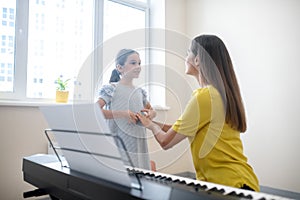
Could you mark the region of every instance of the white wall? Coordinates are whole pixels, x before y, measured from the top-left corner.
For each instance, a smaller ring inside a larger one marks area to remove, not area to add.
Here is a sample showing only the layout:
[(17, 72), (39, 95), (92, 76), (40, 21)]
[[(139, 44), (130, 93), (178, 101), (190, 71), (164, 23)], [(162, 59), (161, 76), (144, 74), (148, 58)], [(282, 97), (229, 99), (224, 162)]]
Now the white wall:
[[(173, 53), (176, 49), (186, 52), (185, 39), (184, 35), (182, 35), (186, 29), (186, 16), (185, 9), (186, 3), (181, 0), (167, 0), (165, 3), (165, 21), (163, 24), (166, 29), (165, 38), (166, 40), (165, 45), (165, 49), (173, 52), (171, 52), (165, 51), (165, 58), (166, 66), (165, 70), (166, 97), (166, 103), (171, 109), (167, 111), (158, 111), (158, 114), (155, 120), (169, 124), (172, 124), (178, 118), (188, 99), (191, 92), (186, 89), (187, 84), (185, 83), (184, 66), (184, 60), (179, 56), (177, 56)], [(176, 173), (189, 171), (194, 173), (194, 169), (189, 148), (189, 144), (187, 140), (171, 149), (166, 151), (162, 150), (154, 138), (152, 137), (149, 141), (149, 148), (150, 156), (157, 164), (157, 169), (162, 172), (169, 173)], [(182, 94), (186, 92), (187, 90), (189, 93), (184, 99)], [(154, 73), (157, 77), (159, 72), (156, 69)], [(180, 79), (183, 84), (178, 84)], [(159, 28), (163, 28), (160, 25)]]
[(300, 81), (299, 51), (300, 39), (300, 0), (295, 0), (187, 0), (186, 12), (187, 34), (192, 37), (204, 33), (212, 33), (221, 37), (229, 49), (239, 81), (247, 112), (248, 122), (248, 131), (242, 136), (245, 151), (250, 163), (254, 168), (262, 185), (300, 192), (300, 162), (299, 149), (300, 133), (299, 129), (300, 97), (299, 91)]
[(43, 117), (37, 107), (26, 107), (20, 106), (16, 107), (12, 106), (0, 106), (0, 167), (0, 192), (1, 196), (0, 199), (13, 200), (23, 199), (23, 192), (29, 191), (35, 189), (33, 186), (23, 181), (22, 166), (22, 157), (28, 156), (39, 153), (47, 153), (47, 141), (43, 131), (47, 126)]

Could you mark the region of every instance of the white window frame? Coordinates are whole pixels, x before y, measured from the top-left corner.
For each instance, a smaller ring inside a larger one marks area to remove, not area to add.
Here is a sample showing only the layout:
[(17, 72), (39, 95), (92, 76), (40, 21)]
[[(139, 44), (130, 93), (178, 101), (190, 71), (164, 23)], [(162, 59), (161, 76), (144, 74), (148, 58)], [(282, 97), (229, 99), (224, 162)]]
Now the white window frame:
[[(45, 102), (49, 103), (49, 99), (27, 98), (26, 95), (27, 79), (26, 81), (27, 73), (27, 56), (28, 42), (27, 40), (28, 36), (29, 0), (17, 0), (16, 11), (15, 38), (15, 66), (14, 71), (14, 92), (0, 92), (0, 102)], [(94, 3), (95, 7), (94, 14), (94, 47), (103, 42), (103, 34), (101, 30), (103, 26), (103, 16), (101, 15), (103, 8), (103, 0), (95, 0)], [(118, 3), (145, 11), (146, 17), (146, 27), (152, 27), (150, 13), (150, 6), (156, 1), (162, 1), (160, 0), (149, 0), (145, 3), (139, 1), (131, 0), (109, 0), (113, 2)], [(94, 67), (92, 70), (91, 78), (92, 76), (92, 91), (91, 98), (94, 98), (94, 89), (97, 83), (98, 77), (96, 77), (99, 72), (99, 68)], [(151, 75), (150, 71), (147, 71), (146, 81), (151, 81)], [(148, 51), (147, 59), (144, 63), (149, 63), (151, 58)], [(102, 58), (95, 58), (94, 62), (97, 64)], [(150, 90), (149, 94), (151, 98), (151, 88), (147, 88)], [(50, 103), (54, 103), (53, 99)], [(163, 105), (166, 102), (162, 102)]]
[[(151, 27), (150, 22), (150, 0), (149, 0), (145, 3), (139, 1), (131, 0), (107, 0), (109, 1), (140, 10), (145, 12), (145, 28)], [(99, 11), (102, 11), (98, 13), (96, 13), (95, 20), (95, 27), (100, 26), (101, 28), (97, 29), (96, 27), (95, 30), (100, 30), (102, 29), (103, 25), (103, 17), (100, 13), (103, 13), (104, 3), (103, 1), (96, 1), (96, 7), (99, 7)], [(93, 89), (97, 88), (98, 84), (99, 84), (98, 79), (100, 74), (103, 74), (103, 70), (105, 70), (101, 67), (95, 67), (93, 73), (93, 86), (92, 84)], [(98, 44), (103, 44), (103, 33), (104, 32), (100, 31), (99, 32), (95, 32), (95, 36), (96, 36), (94, 40), (95, 41), (94, 45), (96, 48)], [(103, 60), (101, 56), (95, 56), (94, 60), (95, 66), (103, 66)], [(150, 59), (150, 54), (148, 50), (146, 50), (146, 58), (145, 63), (148, 64)], [(147, 70), (146, 73), (146, 80), (144, 81), (148, 82), (150, 79), (150, 74)], [(98, 91), (94, 91), (91, 98), (96, 98), (97, 94), (94, 93)], [(149, 46), (149, 38), (146, 38), (146, 46)], [(149, 37), (149, 35), (147, 32), (147, 37)], [(146, 88), (149, 90), (150, 92), (150, 88)], [(97, 54), (96, 51), (95, 54)]]

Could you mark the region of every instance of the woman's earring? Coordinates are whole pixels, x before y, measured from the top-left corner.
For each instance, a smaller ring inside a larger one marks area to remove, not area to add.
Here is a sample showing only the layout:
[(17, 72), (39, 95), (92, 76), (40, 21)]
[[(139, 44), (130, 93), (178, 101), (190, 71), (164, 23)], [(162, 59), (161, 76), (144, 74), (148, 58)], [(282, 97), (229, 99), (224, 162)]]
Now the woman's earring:
[(196, 56), (194, 60), (195, 66), (199, 67), (200, 65), (200, 61), (199, 63), (200, 60), (198, 56)]

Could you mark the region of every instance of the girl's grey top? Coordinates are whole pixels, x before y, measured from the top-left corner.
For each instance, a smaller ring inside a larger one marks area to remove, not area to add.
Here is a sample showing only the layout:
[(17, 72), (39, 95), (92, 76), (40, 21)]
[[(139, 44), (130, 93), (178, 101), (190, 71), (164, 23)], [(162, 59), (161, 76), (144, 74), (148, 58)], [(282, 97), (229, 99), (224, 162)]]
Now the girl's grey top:
[[(139, 123), (135, 124), (129, 123), (128, 118), (114, 118), (108, 120), (109, 126), (112, 132), (117, 134), (123, 141), (131, 159), (133, 163), (134, 167), (137, 167), (145, 169), (150, 169), (150, 161), (148, 151), (146, 129)], [(141, 88), (127, 86), (117, 83), (118, 84), (103, 85), (99, 92), (99, 98), (102, 98), (106, 103), (106, 109), (113, 110), (129, 110), (135, 113), (139, 112), (144, 108), (148, 101), (146, 91)], [(126, 159), (126, 155), (119, 141), (115, 141), (121, 151), (121, 156), (125, 159), (123, 159), (125, 164), (130, 166), (130, 163)]]

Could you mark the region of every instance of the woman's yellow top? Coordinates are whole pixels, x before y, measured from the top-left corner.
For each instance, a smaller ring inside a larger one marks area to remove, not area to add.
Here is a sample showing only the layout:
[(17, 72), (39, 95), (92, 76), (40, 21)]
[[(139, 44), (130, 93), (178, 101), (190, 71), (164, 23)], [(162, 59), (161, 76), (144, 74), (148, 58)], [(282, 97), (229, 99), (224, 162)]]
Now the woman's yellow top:
[(245, 184), (256, 191), (259, 191), (259, 187), (258, 180), (251, 166), (247, 163), (247, 159), (243, 153), (243, 146), (240, 137), (240, 132), (231, 128), (230, 125), (225, 122), (224, 107), (221, 97), (216, 89), (211, 86), (198, 89), (194, 91), (192, 96), (183, 113), (172, 127), (173, 130), (188, 137), (190, 141), (191, 145), (190, 147), (196, 172), (196, 179), (234, 187), (240, 188)]

